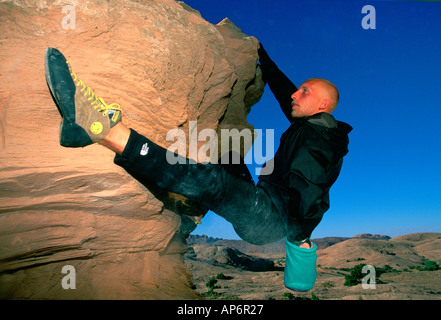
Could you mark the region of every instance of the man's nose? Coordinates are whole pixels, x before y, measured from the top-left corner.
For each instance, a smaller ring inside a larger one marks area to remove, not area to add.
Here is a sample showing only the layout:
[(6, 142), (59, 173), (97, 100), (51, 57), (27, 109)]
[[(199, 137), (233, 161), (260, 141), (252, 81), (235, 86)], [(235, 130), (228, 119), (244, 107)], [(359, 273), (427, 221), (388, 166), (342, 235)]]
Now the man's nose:
[(291, 96), (292, 100), (297, 100), (297, 98), (296, 93), (299, 91), (294, 92)]

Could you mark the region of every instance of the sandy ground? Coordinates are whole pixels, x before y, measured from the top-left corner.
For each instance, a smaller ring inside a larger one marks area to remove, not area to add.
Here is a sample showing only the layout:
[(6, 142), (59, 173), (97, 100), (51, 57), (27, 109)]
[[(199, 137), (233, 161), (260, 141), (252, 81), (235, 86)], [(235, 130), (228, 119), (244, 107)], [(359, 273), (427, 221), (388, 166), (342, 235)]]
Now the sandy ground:
[[(433, 271), (421, 271), (413, 270), (382, 274), (379, 278), (382, 283), (375, 285), (375, 289), (363, 289), (361, 285), (349, 287), (344, 285), (346, 275), (348, 271), (331, 268), (318, 268), (318, 275), (315, 287), (311, 291), (303, 293), (294, 292), (284, 287), (283, 282), (283, 259), (276, 259), (276, 270), (263, 272), (252, 272), (229, 266), (215, 265), (211, 263), (187, 258), (186, 265), (192, 271), (195, 290), (202, 295), (204, 299), (277, 300), (300, 299), (308, 299), (331, 300), (335, 299), (352, 300), (441, 300), (441, 270)], [(225, 279), (218, 279), (213, 294), (207, 294), (209, 289), (206, 284), (210, 278), (221, 273), (225, 275)]]

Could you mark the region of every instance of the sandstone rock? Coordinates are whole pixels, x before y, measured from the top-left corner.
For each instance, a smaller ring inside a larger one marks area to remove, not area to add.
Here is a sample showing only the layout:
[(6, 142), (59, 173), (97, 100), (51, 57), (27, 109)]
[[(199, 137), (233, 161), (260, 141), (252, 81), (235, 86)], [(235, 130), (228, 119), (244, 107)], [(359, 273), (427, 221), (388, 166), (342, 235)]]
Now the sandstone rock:
[[(166, 134), (170, 129), (179, 128), (188, 133), (190, 121), (197, 121), (198, 129), (253, 128), (245, 121), (251, 105), (259, 100), (264, 88), (257, 65), (257, 39), (244, 35), (228, 18), (215, 26), (207, 22), (194, 10), (173, 0), (139, 1), (73, 1), (70, 7), (59, 1), (10, 0), (0, 2), (0, 205), (0, 298), (60, 299), (179, 299), (197, 297), (191, 288), (191, 275), (183, 264), (183, 255), (187, 248), (172, 195), (153, 188), (146, 189), (113, 163), (113, 153), (98, 145), (77, 149), (62, 148), (58, 143), (60, 116), (52, 100), (45, 82), (44, 69), (44, 55), (46, 47), (57, 47), (70, 61), (77, 75), (108, 103), (118, 102), (123, 110), (123, 122), (167, 148)], [(61, 271), (66, 264), (75, 267), (76, 290), (62, 288), (62, 279), (68, 274)], [(74, 29), (64, 29), (75, 21)]]

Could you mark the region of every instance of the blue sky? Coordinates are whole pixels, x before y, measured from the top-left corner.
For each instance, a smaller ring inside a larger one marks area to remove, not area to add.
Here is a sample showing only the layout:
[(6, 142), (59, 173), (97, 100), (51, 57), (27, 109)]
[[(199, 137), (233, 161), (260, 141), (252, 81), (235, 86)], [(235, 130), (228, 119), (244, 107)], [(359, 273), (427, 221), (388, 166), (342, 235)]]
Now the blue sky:
[[(308, 78), (315, 77), (327, 78), (336, 84), (340, 91), (340, 104), (334, 115), (337, 119), (351, 124), (354, 128), (350, 136), (349, 153), (346, 157), (341, 174), (331, 191), (331, 207), (313, 234), (313, 238), (332, 236), (351, 236), (361, 233), (376, 233), (394, 236), (416, 232), (441, 232), (441, 23), (441, 2), (402, 1), (312, 0), (224, 0), (220, 1), (186, 0), (187, 4), (200, 11), (205, 19), (215, 24), (227, 16), (245, 33), (260, 39), (271, 57), (291, 80), (298, 85)], [(260, 102), (252, 108), (247, 120), (258, 129), (274, 129), (276, 148), (281, 135), (290, 126), (267, 86), (266, 91)], [(210, 212), (193, 233), (238, 240), (230, 223)], [(363, 29), (362, 24), (364, 5), (374, 5), (376, 29)]]

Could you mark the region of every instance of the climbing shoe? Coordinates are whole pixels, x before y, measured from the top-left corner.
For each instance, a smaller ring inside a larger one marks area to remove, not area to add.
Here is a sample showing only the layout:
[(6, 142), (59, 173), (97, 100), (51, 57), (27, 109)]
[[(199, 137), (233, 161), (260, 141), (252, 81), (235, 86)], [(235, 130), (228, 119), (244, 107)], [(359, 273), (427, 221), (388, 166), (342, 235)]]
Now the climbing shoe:
[(59, 50), (52, 48), (47, 48), (45, 56), (45, 74), (47, 83), (53, 98), (60, 112), (62, 117), (59, 140), (61, 145), (67, 147), (83, 147), (98, 142), (104, 138), (112, 127), (120, 121), (121, 117), (121, 107), (117, 104), (106, 104), (102, 98), (97, 97), (92, 89), (83, 83), (73, 71), (70, 64)]
[(289, 289), (302, 292), (311, 290), (314, 286), (317, 275), (316, 265), (317, 259), (317, 255), (316, 253), (317, 247), (313, 242), (311, 249), (302, 248), (290, 242), (286, 238), (286, 262), (284, 274), (284, 284)]

